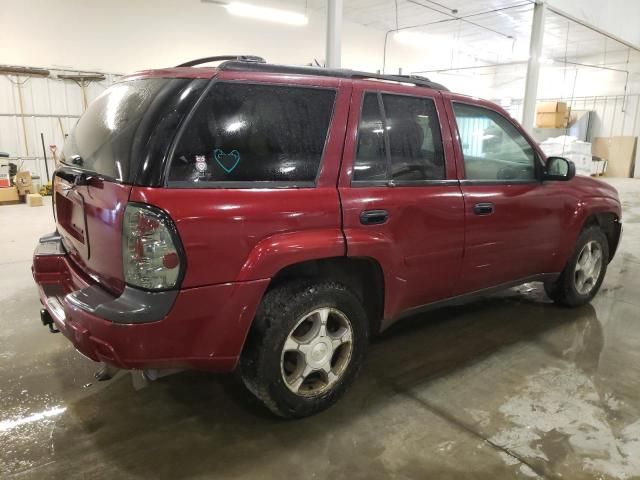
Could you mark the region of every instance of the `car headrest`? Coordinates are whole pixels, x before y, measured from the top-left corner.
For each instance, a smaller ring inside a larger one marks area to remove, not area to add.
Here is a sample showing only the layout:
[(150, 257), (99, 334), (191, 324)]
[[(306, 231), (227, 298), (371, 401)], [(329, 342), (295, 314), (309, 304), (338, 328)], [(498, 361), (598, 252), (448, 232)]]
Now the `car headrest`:
[(390, 155), (398, 155), (411, 158), (419, 158), (424, 139), (424, 132), (418, 123), (414, 120), (410, 118), (394, 120), (390, 125), (389, 136)]

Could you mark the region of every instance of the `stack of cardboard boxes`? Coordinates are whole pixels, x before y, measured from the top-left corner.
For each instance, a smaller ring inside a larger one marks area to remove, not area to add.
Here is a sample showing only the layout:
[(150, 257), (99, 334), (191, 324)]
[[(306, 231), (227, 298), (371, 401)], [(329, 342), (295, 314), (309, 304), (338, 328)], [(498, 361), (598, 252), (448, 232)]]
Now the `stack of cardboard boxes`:
[(553, 101), (549, 102), (539, 102), (536, 106), (536, 127), (541, 128), (567, 128), (569, 121), (570, 111), (565, 102), (560, 102)]
[[(13, 179), (14, 186), (12, 186), (7, 172), (7, 181), (0, 184), (0, 204), (10, 204), (22, 202), (26, 202), (29, 206), (38, 206), (42, 205), (42, 198), (37, 191), (32, 181), (30, 172), (21, 171), (17, 173)], [(0, 180), (4, 180), (4, 176), (0, 176)]]
[(7, 204), (18, 203), (19, 201), (18, 193), (16, 187), (12, 186), (10, 178), (9, 169), (9, 165), (2, 165), (0, 168), (0, 205)]

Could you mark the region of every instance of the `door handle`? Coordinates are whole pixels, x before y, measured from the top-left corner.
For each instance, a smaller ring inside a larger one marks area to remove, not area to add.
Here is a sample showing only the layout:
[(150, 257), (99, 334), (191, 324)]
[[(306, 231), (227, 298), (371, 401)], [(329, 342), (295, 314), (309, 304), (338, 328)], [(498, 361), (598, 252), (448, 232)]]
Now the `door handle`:
[(474, 205), (474, 213), (477, 215), (491, 215), (494, 211), (494, 204), (489, 202), (485, 202), (487, 203), (478, 203)]
[(381, 224), (385, 223), (388, 219), (389, 215), (386, 210), (378, 209), (380, 210), (366, 210), (361, 212), (360, 216), (360, 220), (361, 224), (366, 225), (374, 225)]

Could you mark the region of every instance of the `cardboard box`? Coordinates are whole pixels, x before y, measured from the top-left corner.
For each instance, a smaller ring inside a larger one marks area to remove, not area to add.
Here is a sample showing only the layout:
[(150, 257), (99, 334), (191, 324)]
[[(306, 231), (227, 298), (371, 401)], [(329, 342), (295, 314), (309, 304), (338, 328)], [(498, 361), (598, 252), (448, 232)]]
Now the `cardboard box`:
[(569, 114), (566, 110), (565, 112), (542, 112), (536, 114), (536, 128), (567, 128), (569, 121)]
[(557, 113), (568, 112), (568, 105), (564, 102), (560, 102), (553, 101), (549, 102), (541, 102), (537, 103), (536, 108), (536, 113)]
[(541, 128), (565, 128), (568, 126), (570, 111), (565, 102), (539, 102), (536, 106), (536, 127)]
[(41, 195), (39, 194), (29, 194), (27, 196), (26, 195), (27, 203), (30, 207), (41, 206), (43, 205), (43, 200)]
[(617, 136), (613, 137), (598, 137), (593, 140), (593, 154), (606, 160), (607, 161), (605, 175), (610, 177), (632, 178), (635, 166), (635, 161), (637, 137), (633, 136)]
[(32, 179), (31, 174), (29, 171), (18, 171), (14, 177), (14, 181), (17, 187), (18, 186), (27, 186), (31, 184), (32, 183)]
[(14, 177), (14, 183), (18, 190), (18, 195), (24, 195), (32, 193), (37, 193), (32, 183), (31, 173), (27, 171), (19, 171)]
[(0, 188), (6, 188), (11, 186), (10, 178), (8, 173), (0, 173)]
[(16, 187), (7, 187), (5, 188), (0, 188), (0, 202), (18, 202), (19, 198), (18, 193)]

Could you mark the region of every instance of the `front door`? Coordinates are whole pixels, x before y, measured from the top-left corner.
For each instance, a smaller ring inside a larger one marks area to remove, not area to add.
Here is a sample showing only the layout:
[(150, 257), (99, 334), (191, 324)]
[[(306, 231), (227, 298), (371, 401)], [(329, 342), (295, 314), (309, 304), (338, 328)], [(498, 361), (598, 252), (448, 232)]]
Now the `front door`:
[(444, 106), (440, 92), (430, 89), (392, 85), (385, 91), (378, 82), (355, 81), (340, 183), (340, 194), (343, 210), (343, 224), (349, 256), (375, 258), (383, 268), (385, 276), (385, 318), (393, 318), (405, 310), (449, 296), (459, 275), (464, 242), (464, 208), (462, 196), (456, 176), (449, 126), (439, 120), (444, 117)]
[(464, 194), (466, 227), (464, 260), (460, 279), (455, 294), (462, 294), (527, 278), (537, 274), (550, 273), (550, 266), (554, 264), (556, 251), (566, 215), (564, 202), (556, 195), (554, 187), (540, 181), (542, 166), (539, 153), (517, 125), (502, 112), (488, 103), (471, 102), (468, 98), (447, 94), (447, 108), (453, 132), (457, 132), (458, 141), (453, 144), (457, 155), (461, 187)]

